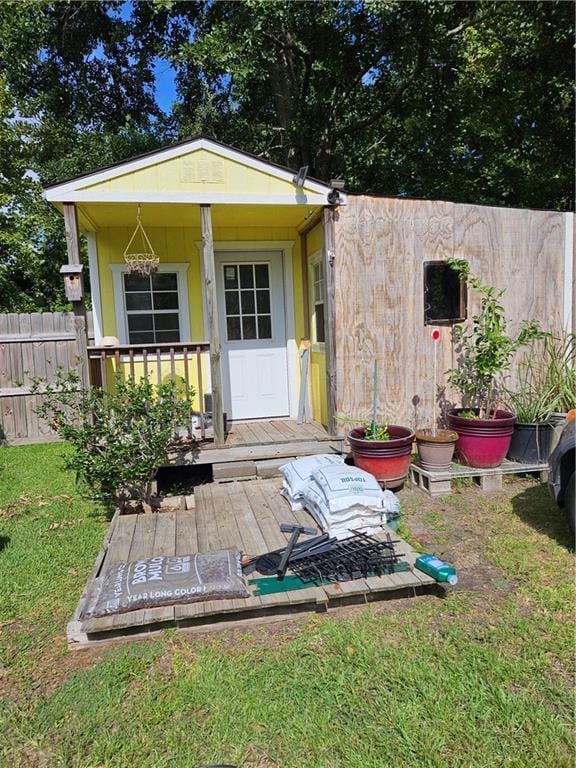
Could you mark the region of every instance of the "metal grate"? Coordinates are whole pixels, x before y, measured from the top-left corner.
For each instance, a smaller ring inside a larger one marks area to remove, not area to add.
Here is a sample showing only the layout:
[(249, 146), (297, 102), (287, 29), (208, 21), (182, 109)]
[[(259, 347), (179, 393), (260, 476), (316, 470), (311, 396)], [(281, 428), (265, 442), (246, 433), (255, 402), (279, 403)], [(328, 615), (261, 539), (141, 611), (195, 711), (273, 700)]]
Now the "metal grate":
[(303, 552), (290, 558), (289, 569), (304, 581), (319, 582), (347, 581), (374, 575), (390, 574), (394, 571), (394, 567), (399, 561), (399, 556), (396, 552), (394, 546), (398, 541), (393, 541), (388, 533), (386, 539), (376, 538), (357, 531), (352, 537), (333, 543), (323, 551), (317, 553)]

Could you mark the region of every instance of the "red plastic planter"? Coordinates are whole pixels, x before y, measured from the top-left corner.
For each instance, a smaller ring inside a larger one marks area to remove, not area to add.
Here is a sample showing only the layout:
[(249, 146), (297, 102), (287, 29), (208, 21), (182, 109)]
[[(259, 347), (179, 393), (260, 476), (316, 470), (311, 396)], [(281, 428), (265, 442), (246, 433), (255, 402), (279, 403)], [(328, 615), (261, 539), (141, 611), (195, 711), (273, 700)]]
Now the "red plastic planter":
[(470, 466), (480, 468), (494, 468), (500, 465), (509, 449), (516, 417), (510, 412), (498, 410), (492, 419), (472, 419), (459, 416), (460, 412), (468, 409), (453, 409), (447, 412), (447, 421), (450, 428), (458, 433), (459, 438), (456, 444), (456, 451), (460, 460)]
[(393, 489), (401, 486), (408, 473), (414, 437), (414, 432), (407, 428), (391, 424), (387, 429), (392, 439), (385, 441), (373, 441), (364, 439), (365, 427), (359, 427), (352, 430), (348, 436), (356, 466), (373, 475), (380, 482), (384, 483), (386, 488)]

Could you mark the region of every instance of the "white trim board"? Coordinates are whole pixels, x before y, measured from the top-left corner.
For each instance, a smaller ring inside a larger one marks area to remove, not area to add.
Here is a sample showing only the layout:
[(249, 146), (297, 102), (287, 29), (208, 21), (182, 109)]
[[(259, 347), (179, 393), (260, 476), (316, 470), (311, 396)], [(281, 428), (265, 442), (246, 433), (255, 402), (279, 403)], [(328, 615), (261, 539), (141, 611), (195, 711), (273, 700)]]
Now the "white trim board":
[(90, 286), (92, 305), (93, 320), (94, 342), (97, 347), (101, 343), (103, 332), (103, 322), (101, 298), (100, 279), (98, 264), (97, 243), (96, 234), (93, 232), (86, 232), (89, 268)]
[[(190, 264), (186, 262), (178, 262), (174, 263), (160, 263), (157, 272), (177, 272), (178, 290), (180, 338), (182, 343), (191, 342), (188, 287), (186, 274), (189, 268)], [(129, 268), (127, 264), (116, 263), (108, 265), (113, 274), (114, 301), (116, 313), (116, 328), (120, 344), (129, 344), (126, 317), (122, 276)]]
[[(65, 202), (141, 203), (194, 204), (259, 205), (276, 205), (323, 206), (327, 205), (327, 193), (321, 194), (299, 190), (294, 187), (294, 193), (278, 194), (266, 194), (260, 195), (254, 194), (187, 192), (182, 193), (130, 191), (70, 191), (65, 193)], [(50, 190), (43, 195), (50, 202), (63, 202), (61, 193), (57, 196), (49, 195)], [(346, 204), (341, 194), (341, 204)]]
[[(75, 198), (70, 196), (87, 187), (132, 173), (166, 161), (186, 155), (198, 150), (204, 150), (280, 179), (293, 182), (294, 171), (286, 170), (227, 146), (222, 145), (205, 138), (198, 138), (173, 146), (162, 149), (142, 157), (106, 169), (100, 170), (88, 175), (62, 183), (43, 192), (46, 200), (58, 202), (90, 198)], [(329, 185), (310, 180), (305, 182), (306, 189), (324, 196), (332, 189)]]
[(565, 219), (564, 263), (563, 322), (565, 331), (569, 334), (572, 330), (573, 316), (573, 304), (574, 300), (573, 291), (574, 265), (574, 213), (564, 213)]

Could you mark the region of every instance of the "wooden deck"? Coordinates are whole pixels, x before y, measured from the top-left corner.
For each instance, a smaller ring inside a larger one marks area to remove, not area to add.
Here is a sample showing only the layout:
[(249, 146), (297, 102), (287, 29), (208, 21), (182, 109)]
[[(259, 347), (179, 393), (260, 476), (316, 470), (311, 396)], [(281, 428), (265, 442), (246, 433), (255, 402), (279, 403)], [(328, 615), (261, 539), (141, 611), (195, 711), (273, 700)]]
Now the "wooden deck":
[[(320, 453), (343, 452), (343, 438), (328, 434), (324, 426), (318, 423), (300, 424), (290, 419), (275, 419), (231, 422), (224, 446), (217, 446), (210, 440), (191, 442), (185, 441), (170, 453), (169, 460), (171, 465), (194, 464), (218, 464), (228, 462), (267, 460), (277, 458), (292, 458)], [(206, 433), (210, 437), (210, 428)]]
[[(197, 491), (197, 505), (194, 511), (115, 516), (93, 571), (67, 629), (70, 647), (80, 647), (114, 639), (142, 636), (169, 627), (202, 629), (272, 620), (307, 611), (328, 611), (344, 603), (365, 602), (388, 597), (411, 596), (433, 588), (434, 580), (414, 568), (406, 572), (261, 596), (254, 595), (246, 599), (218, 600), (148, 609), (95, 619), (85, 619), (84, 615), (107, 569), (115, 563), (159, 555), (184, 554), (235, 546), (250, 556), (283, 546), (289, 538), (279, 530), (280, 522), (301, 522), (309, 526), (314, 523), (306, 512), (293, 513), (279, 493), (280, 481), (275, 479), (205, 485)], [(396, 548), (412, 566), (416, 555), (406, 542), (402, 541)]]

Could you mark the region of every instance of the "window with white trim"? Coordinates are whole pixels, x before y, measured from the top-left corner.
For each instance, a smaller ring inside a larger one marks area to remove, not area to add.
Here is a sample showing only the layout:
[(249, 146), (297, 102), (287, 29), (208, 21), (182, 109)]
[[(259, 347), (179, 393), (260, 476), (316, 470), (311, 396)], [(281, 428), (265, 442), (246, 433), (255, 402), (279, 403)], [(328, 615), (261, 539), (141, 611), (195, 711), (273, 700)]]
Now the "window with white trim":
[(319, 252), (311, 257), (310, 262), (310, 279), (311, 309), (312, 311), (311, 320), (312, 343), (324, 343), (325, 339), (324, 313), (325, 295), (325, 285), (324, 272), (322, 260), (322, 254)]
[(148, 276), (141, 276), (123, 272), (122, 277), (128, 344), (138, 344), (179, 342), (181, 338), (180, 331), (180, 304), (177, 272), (161, 271)]

